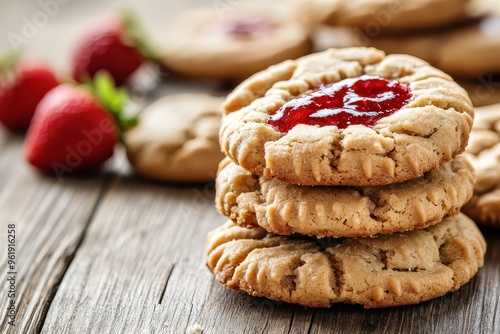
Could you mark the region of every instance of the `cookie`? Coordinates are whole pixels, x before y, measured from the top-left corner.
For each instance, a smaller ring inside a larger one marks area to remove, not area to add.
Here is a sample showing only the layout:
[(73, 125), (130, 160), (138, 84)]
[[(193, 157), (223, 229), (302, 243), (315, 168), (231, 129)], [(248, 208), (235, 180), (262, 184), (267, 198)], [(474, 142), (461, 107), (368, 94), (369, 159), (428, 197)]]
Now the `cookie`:
[(419, 59), (404, 55), (386, 55), (381, 51), (371, 48), (333, 49), (276, 65), (249, 78), (233, 91), (224, 102), (224, 114), (220, 134), (221, 147), (224, 153), (239, 165), (251, 173), (298, 185), (328, 185), (369, 186), (384, 185), (421, 177), (425, 172), (438, 167), (462, 152), (466, 146), (473, 119), (473, 108), (467, 93), (447, 75)]
[(491, 15), (484, 18), (477, 23), (439, 33), (417, 35), (408, 37), (374, 38), (369, 41), (368, 45), (379, 48), (389, 53), (404, 53), (416, 56), (427, 61), (433, 65), (452, 75), (475, 78), (479, 76), (495, 73), (500, 73), (500, 60), (497, 56), (500, 51), (500, 15)]
[(496, 104), (488, 107), (477, 108), (477, 118), (471, 136), (471, 142), (467, 151), (473, 155), (472, 162), (476, 170), (477, 178), (473, 196), (469, 203), (462, 210), (478, 223), (491, 226), (500, 227), (500, 104)]
[(220, 78), (241, 80), (276, 63), (292, 58), (296, 58), (310, 53), (311, 47), (307, 29), (304, 24), (296, 21), (293, 12), (284, 7), (268, 3), (264, 6), (257, 6), (241, 5), (217, 10), (213, 8), (199, 9), (187, 12), (179, 17), (165, 33), (163, 40), (165, 48), (162, 58), (163, 64), (171, 71), (191, 76)]
[(475, 107), (480, 107), (487, 106), (500, 103), (500, 75), (486, 75), (469, 80), (460, 79), (456, 81), (467, 91), (472, 102)]
[(410, 30), (428, 29), (440, 27), (463, 21), (467, 18), (467, 8), (468, 0), (420, 0), (418, 1), (410, 0), (312, 0), (312, 14), (323, 18), (323, 22), (331, 25), (340, 26), (356, 27), (361, 29), (365, 29), (375, 34), (379, 34), (383, 32), (398, 32)]
[(300, 234), (321, 237), (368, 237), (377, 234), (387, 234), (425, 228), (440, 222), (444, 217), (458, 214), (461, 208), (472, 196), (474, 181), (473, 168), (465, 157), (458, 156), (455, 160), (444, 165), (440, 169), (428, 172), (421, 178), (387, 186), (358, 188), (350, 187), (310, 187), (287, 184), (274, 180), (252, 175), (226, 158), (221, 162), (216, 182), (216, 206), (218, 211), (232, 220), (235, 224), (249, 228), (260, 227), (269, 232), (282, 235)]
[(292, 238), (270, 234), (262, 229), (251, 230), (239, 227), (229, 222), (209, 234), (207, 240), (207, 265), (218, 282), (232, 289), (244, 291), (251, 295), (298, 304), (309, 307), (329, 307), (335, 303), (359, 304), (367, 308), (397, 306), (418, 303), (435, 298), (458, 289), (469, 281), (483, 264), (487, 244), (474, 222), (461, 213), (455, 217), (446, 219), (441, 223), (423, 230), (417, 230), (400, 234), (386, 235), (375, 238), (341, 239), (335, 241), (300, 237)]
[(500, 6), (498, 0), (469, 0), (467, 8), (467, 16), (474, 18), (479, 18), (494, 13), (500, 13)]
[[(482, 76), (487, 76), (500, 73), (500, 61), (496, 56), (500, 51), (500, 5), (499, 1), (483, 0), (471, 1), (467, 11), (468, 21), (463, 24), (439, 30), (432, 30), (395, 35), (384, 35), (370, 29), (322, 26), (314, 31), (313, 38), (315, 46), (315, 50), (319, 51), (334, 47), (347, 47), (364, 46), (373, 47), (383, 50), (389, 54), (407, 54), (415, 56), (428, 62), (432, 65), (455, 77), (462, 77), (469, 80), (474, 80)], [(483, 79), (479, 81), (490, 81)]]
[(201, 182), (210, 181), (215, 178), (218, 164), (223, 158), (218, 142), (218, 132), (220, 127), (222, 98), (199, 94), (179, 94), (162, 98), (146, 108), (140, 116), (138, 125), (124, 134), (124, 140), (127, 150), (127, 155), (134, 169), (138, 174), (152, 179), (183, 182)]

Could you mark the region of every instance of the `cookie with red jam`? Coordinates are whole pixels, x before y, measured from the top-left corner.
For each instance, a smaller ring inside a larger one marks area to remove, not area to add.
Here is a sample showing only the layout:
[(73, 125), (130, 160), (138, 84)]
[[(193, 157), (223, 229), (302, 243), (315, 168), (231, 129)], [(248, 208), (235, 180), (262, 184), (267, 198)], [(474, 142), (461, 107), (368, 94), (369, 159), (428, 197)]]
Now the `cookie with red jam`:
[(429, 170), (436, 169), (464, 151), (472, 125), (474, 112), (471, 101), (466, 92), (446, 74), (415, 57), (404, 55), (388, 55), (374, 48), (349, 48), (328, 50), (292, 61), (286, 61), (254, 75), (241, 84), (227, 98), (223, 106), (225, 115), (220, 132), (220, 140), (222, 151), (236, 163), (251, 173), (293, 184), (315, 186), (377, 186), (400, 182), (420, 177)]

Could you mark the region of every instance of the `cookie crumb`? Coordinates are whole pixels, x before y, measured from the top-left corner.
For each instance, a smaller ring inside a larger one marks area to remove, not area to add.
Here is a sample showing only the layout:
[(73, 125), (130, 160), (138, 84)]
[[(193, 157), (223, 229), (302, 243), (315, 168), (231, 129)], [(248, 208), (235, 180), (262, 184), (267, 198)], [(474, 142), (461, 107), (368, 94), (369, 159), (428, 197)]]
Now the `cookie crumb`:
[(197, 323), (193, 324), (195, 325), (190, 325), (187, 329), (186, 333), (189, 334), (193, 334), (202, 333), (203, 331), (202, 327)]

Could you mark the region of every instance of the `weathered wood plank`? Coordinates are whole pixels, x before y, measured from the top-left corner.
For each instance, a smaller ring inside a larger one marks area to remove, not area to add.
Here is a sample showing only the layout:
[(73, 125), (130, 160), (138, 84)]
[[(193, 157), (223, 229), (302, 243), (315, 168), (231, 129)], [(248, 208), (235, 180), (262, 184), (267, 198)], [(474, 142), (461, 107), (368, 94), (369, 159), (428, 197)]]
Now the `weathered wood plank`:
[[(178, 293), (194, 300), (202, 300), (206, 292), (204, 287), (212, 284), (202, 264), (204, 239), (207, 232), (224, 220), (213, 209), (212, 189), (177, 188), (166, 185), (161, 186), (138, 182), (133, 179), (117, 179), (106, 195), (72, 264), (69, 268), (53, 301), (43, 328), (42, 333), (76, 333), (83, 328), (100, 333), (131, 333), (153, 332), (168, 327), (162, 314), (174, 312), (174, 308), (166, 310), (165, 306), (171, 298), (170, 283), (165, 287), (167, 279), (171, 280), (186, 268), (199, 272), (204, 278), (191, 283)], [(190, 282), (191, 277), (184, 275), (185, 282)]]
[(2, 189), (8, 180), (11, 174), (13, 173), (20, 162), (22, 154), (21, 145), (22, 147), (23, 137), (20, 135), (12, 134), (2, 128), (0, 131), (0, 189)]
[[(100, 195), (107, 189), (100, 175), (85, 179), (68, 179), (61, 183), (54, 179), (41, 176), (22, 164), (22, 137), (8, 134), (3, 129), (0, 133), (0, 233), (0, 258), (6, 259), (6, 224), (16, 222), (18, 239), (18, 301), (17, 328), (6, 327), (5, 316), (7, 301), (5, 285), (0, 288), (0, 332), (5, 333), (111, 333), (184, 333), (189, 326), (197, 323), (208, 333), (390, 333), (394, 332), (417, 333), (496, 333), (500, 327), (500, 239), (497, 231), (486, 231), (489, 247), (485, 266), (474, 280), (459, 291), (436, 300), (419, 305), (381, 310), (364, 310), (355, 306), (335, 306), (328, 310), (313, 310), (236, 293), (218, 285), (204, 265), (204, 242), (206, 233), (225, 221), (215, 211), (212, 200), (213, 192), (208, 188), (182, 188), (170, 185), (157, 185), (126, 177), (116, 180), (100, 202)], [(145, 24), (155, 36), (161, 38), (161, 33), (172, 17), (181, 10), (196, 5), (214, 6), (214, 1), (192, 0), (175, 2), (160, 0), (92, 1), (68, 2), (29, 42), (28, 49), (48, 58), (61, 69), (67, 66), (74, 33), (94, 14), (132, 3), (141, 17), (149, 19)], [(40, 9), (38, 2), (3, 3), (1, 12), (9, 12), (8, 20), (0, 21), (3, 31), (20, 31), (23, 16), (30, 17)], [(155, 92), (155, 96), (189, 91), (220, 92), (218, 83), (207, 82), (196, 84), (167, 76), (167, 85)], [(112, 170), (126, 170), (126, 164), (122, 155), (110, 165)], [(218, 1), (233, 8), (242, 1)], [(10, 47), (5, 39), (0, 39), (0, 49)], [(6, 273), (3, 260), (0, 269)]]
[(446, 332), (451, 328), (466, 332), (492, 332), (498, 325), (500, 315), (493, 313), (498, 309), (500, 289), (498, 249), (500, 242), (499, 237), (489, 236), (490, 246), (486, 265), (475, 279), (459, 291), (433, 301), (414, 306), (377, 310), (364, 310), (356, 306), (335, 306), (328, 310), (313, 310), (259, 298), (252, 298), (243, 293), (236, 293), (217, 285), (204, 265), (204, 239), (207, 232), (225, 220), (214, 211), (210, 192), (197, 189), (183, 189), (139, 183), (133, 180), (117, 180), (104, 200), (75, 259), (72, 263), (53, 302), (42, 333), (77, 333), (83, 329), (97, 333), (182, 333), (191, 325), (198, 324), (208, 333), (279, 333), (372, 332), (376, 333), (405, 331), (417, 333)]
[[(43, 322), (47, 309), (60, 281), (72, 259), (89, 221), (102, 189), (103, 182), (99, 180), (69, 179), (59, 182), (56, 178), (41, 176), (22, 163), (18, 163), (19, 166), (0, 193), (0, 219), (2, 231), (0, 258), (7, 259), (7, 224), (16, 224), (16, 287), (15, 302), (17, 310), (15, 326), (9, 325), (6, 315), (9, 302), (7, 284), (3, 281), (0, 293), (0, 308), (2, 317), (0, 325), (0, 333), (36, 333)], [(3, 277), (9, 271), (5, 259), (0, 266)]]
[[(227, 329), (228, 324), (245, 326), (242, 332), (249, 333), (265, 331), (287, 334), (295, 307), (262, 299), (255, 299), (240, 293), (234, 293), (218, 285), (204, 265), (204, 245), (206, 233), (226, 220), (216, 213), (213, 207), (213, 191), (208, 188), (183, 189), (137, 183), (132, 180), (117, 180), (104, 199), (77, 255), (64, 278), (50, 309), (42, 333), (76, 333), (83, 328), (89, 332), (110, 333), (182, 333), (191, 325), (198, 323), (208, 332), (219, 333)], [(302, 318), (302, 328), (308, 328), (310, 317), (302, 316), (295, 319), (298, 323)]]

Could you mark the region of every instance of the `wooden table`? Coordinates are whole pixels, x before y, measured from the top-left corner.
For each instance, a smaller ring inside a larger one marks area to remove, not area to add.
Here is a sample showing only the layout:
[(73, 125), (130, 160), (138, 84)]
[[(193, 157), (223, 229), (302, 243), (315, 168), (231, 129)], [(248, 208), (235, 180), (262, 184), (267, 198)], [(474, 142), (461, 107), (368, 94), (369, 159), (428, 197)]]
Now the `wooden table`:
[[(101, 172), (81, 177), (70, 176), (61, 180), (39, 174), (25, 164), (22, 155), (23, 137), (0, 129), (0, 251), (2, 279), (0, 291), (0, 333), (185, 333), (189, 327), (199, 323), (205, 333), (441, 333), (500, 333), (500, 231), (484, 229), (484, 233), (489, 244), (485, 265), (471, 282), (458, 291), (432, 301), (413, 306), (376, 310), (365, 310), (356, 306), (335, 306), (330, 309), (310, 309), (252, 297), (226, 289), (216, 283), (204, 264), (204, 242), (206, 233), (226, 221), (213, 208), (213, 184), (192, 187), (149, 182), (132, 175), (121, 149)], [(25, 47), (31, 52), (47, 57), (64, 72), (73, 34), (94, 13), (117, 7), (121, 2), (75, 1), (60, 6), (59, 10)], [(142, 16), (151, 18), (146, 24), (160, 33), (162, 24), (182, 9), (201, 4), (212, 6), (218, 2), (195, 0), (174, 3), (158, 0), (130, 1)], [(8, 303), (7, 230), (9, 224), (16, 224), (16, 308), (15, 327), (8, 325), (7, 311)], [(36, 2), (0, 2), (0, 12), (6, 20), (0, 22), (1, 32), (20, 31), (23, 17), (30, 17), (41, 9)], [(207, 83), (199, 85), (169, 79), (155, 94), (159, 95), (188, 90), (202, 90), (221, 93), (220, 88)], [(10, 46), (5, 38), (0, 41), (3, 51)]]

